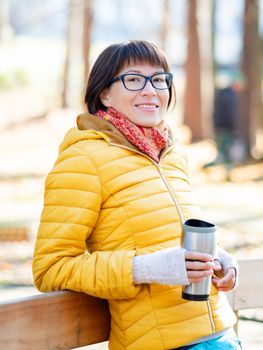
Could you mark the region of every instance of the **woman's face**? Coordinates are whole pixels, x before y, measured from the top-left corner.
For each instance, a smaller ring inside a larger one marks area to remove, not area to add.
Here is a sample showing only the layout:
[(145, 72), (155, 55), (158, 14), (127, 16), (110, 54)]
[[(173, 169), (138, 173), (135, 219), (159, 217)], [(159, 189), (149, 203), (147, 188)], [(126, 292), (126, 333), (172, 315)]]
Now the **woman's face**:
[[(135, 91), (130, 91), (125, 88), (121, 80), (119, 80), (111, 84), (111, 86), (103, 91), (100, 96), (103, 104), (107, 107), (111, 107), (127, 116), (130, 121), (138, 125), (146, 127), (156, 127), (163, 119), (168, 106), (169, 94), (169, 89), (161, 90), (154, 89), (150, 81), (148, 81), (143, 90)], [(125, 66), (118, 74), (118, 76), (123, 74), (130, 73), (141, 74), (146, 76), (150, 76), (154, 74), (164, 72), (163, 68), (152, 66), (149, 64), (134, 64)]]

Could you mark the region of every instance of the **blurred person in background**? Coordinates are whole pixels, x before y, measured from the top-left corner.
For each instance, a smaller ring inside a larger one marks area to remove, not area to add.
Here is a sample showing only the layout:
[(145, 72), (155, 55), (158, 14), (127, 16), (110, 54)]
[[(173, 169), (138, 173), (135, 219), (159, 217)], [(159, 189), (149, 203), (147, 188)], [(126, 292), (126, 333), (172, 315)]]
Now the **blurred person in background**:
[[(111, 45), (100, 54), (90, 73), (85, 99), (89, 112), (77, 117), (77, 127), (70, 129), (60, 147), (58, 158), (46, 179), (44, 205), (35, 248), (33, 271), (35, 283), (40, 291), (69, 290), (85, 293), (108, 300), (111, 317), (110, 349), (149, 349), (153, 350), (170, 349), (242, 349), (232, 327), (236, 320), (224, 293), (234, 288), (237, 278), (237, 262), (222, 248), (218, 248), (218, 259), (214, 260), (210, 255), (186, 250), (179, 247), (183, 221), (190, 218), (201, 218), (200, 210), (192, 196), (185, 153), (179, 143), (175, 141), (165, 119), (166, 112), (174, 97), (171, 73), (164, 53), (151, 43), (144, 41), (131, 41), (124, 43)], [(200, 281), (213, 274), (210, 300), (203, 302), (187, 301), (181, 298), (182, 286)]]
[(231, 166), (231, 164), (241, 162), (245, 157), (245, 149), (239, 137), (239, 128), (241, 108), (241, 97), (242, 83), (239, 77), (227, 75), (219, 75), (217, 82), (217, 88), (214, 103), (213, 120), (218, 154), (216, 159), (212, 164), (225, 164)]

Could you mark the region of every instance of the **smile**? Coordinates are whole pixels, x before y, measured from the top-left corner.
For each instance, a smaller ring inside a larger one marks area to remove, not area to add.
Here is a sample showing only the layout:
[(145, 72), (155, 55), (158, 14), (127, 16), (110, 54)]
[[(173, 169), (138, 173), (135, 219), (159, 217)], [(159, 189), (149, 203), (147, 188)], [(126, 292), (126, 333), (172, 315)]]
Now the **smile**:
[(135, 106), (141, 109), (148, 110), (156, 110), (158, 107), (158, 105), (152, 104), (138, 104)]

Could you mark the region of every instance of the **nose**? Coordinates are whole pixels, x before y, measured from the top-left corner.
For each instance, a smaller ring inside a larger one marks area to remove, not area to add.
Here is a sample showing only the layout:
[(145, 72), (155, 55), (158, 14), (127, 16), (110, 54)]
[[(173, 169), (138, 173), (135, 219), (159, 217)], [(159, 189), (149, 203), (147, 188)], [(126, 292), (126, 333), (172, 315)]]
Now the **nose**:
[(141, 93), (143, 96), (148, 95), (155, 96), (157, 94), (156, 91), (150, 81), (148, 80), (145, 86), (141, 91)]

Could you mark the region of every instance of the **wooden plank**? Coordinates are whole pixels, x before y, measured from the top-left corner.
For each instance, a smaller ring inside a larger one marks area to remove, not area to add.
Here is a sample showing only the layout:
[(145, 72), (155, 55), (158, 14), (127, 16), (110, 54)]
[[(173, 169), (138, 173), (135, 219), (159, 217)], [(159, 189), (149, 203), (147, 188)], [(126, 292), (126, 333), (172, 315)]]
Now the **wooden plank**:
[(239, 277), (239, 283), (237, 288), (231, 293), (227, 293), (228, 299), (234, 311), (253, 308), (258, 308), (263, 307), (263, 259), (247, 259), (245, 260), (238, 260), (240, 270)]
[(70, 349), (96, 343), (102, 342), (108, 340), (110, 327), (110, 318), (107, 301), (102, 299), (96, 298), (80, 293), (63, 291), (59, 292), (53, 292), (6, 302), (0, 302), (0, 335), (1, 349), (20, 350), (29, 350)]
[[(110, 318), (107, 301), (89, 296), (82, 293), (77, 293), (64, 291), (43, 294), (32, 297), (23, 298), (15, 300), (0, 302), (0, 339), (1, 349), (18, 350), (40, 350), (71, 349), (108, 340), (110, 327)], [(227, 293), (231, 305), (234, 311), (250, 308), (263, 307), (263, 259), (256, 259), (252, 260), (239, 260), (240, 274), (239, 287), (231, 293)]]

